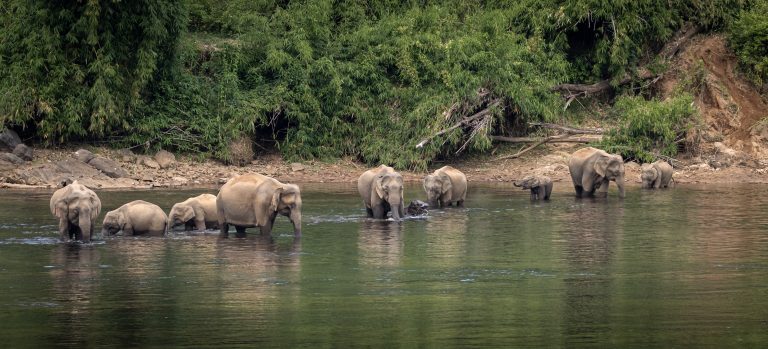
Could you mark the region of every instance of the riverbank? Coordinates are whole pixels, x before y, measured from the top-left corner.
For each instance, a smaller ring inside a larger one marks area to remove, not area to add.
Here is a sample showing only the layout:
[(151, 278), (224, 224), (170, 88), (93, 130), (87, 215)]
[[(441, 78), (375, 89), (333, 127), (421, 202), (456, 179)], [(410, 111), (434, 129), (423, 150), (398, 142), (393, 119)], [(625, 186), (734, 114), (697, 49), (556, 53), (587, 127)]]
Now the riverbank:
[[(103, 148), (89, 148), (97, 157), (113, 161), (125, 174), (116, 179), (77, 160), (75, 153), (77, 148), (62, 149), (36, 149), (33, 161), (0, 173), (0, 188), (55, 188), (64, 180), (77, 180), (92, 188), (163, 188), (216, 186), (237, 175), (256, 172), (273, 177), (283, 182), (306, 183), (354, 183), (360, 174), (371, 167), (349, 159), (341, 159), (329, 162), (317, 161), (288, 163), (278, 154), (258, 154), (253, 161), (245, 166), (234, 166), (207, 159), (198, 159), (192, 156), (176, 156), (174, 160), (161, 168), (150, 156)], [(496, 160), (501, 154), (514, 153), (514, 149), (502, 147), (489, 154), (471, 156), (455, 161), (434, 163), (430, 171), (445, 165), (450, 165), (463, 171), (471, 182), (511, 182), (530, 174), (549, 175), (555, 182), (570, 182), (567, 164), (570, 154), (581, 146), (566, 144), (549, 144), (541, 147), (518, 159)], [(675, 161), (675, 182), (681, 183), (768, 183), (768, 161), (756, 158), (724, 158), (723, 153), (708, 157), (681, 157)], [(639, 183), (640, 165), (629, 161), (625, 167), (628, 184)], [(398, 169), (407, 182), (421, 181), (426, 173)]]

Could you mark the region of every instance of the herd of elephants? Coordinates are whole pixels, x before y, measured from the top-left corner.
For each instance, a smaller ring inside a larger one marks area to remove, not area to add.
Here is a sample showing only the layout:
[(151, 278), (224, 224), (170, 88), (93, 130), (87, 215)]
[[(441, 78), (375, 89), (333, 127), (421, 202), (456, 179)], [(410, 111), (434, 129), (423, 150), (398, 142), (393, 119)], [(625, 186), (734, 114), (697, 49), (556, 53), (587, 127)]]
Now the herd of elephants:
[[(258, 174), (247, 174), (232, 178), (220, 188), (218, 195), (203, 194), (175, 204), (168, 215), (157, 205), (141, 200), (132, 201), (106, 213), (102, 225), (102, 236), (122, 231), (124, 235), (163, 235), (175, 226), (184, 225), (186, 230), (220, 229), (220, 237), (227, 237), (230, 225), (234, 226), (239, 237), (244, 236), (246, 228), (259, 227), (263, 235), (270, 235), (277, 214), (288, 217), (293, 224), (295, 236), (301, 235), (301, 196), (299, 186), (292, 184), (284, 184), (273, 178)], [(59, 219), (59, 231), (62, 241), (76, 240), (90, 242), (95, 222), (101, 211), (101, 202), (95, 192), (76, 181), (55, 191), (50, 200), (51, 213)], [(569, 161), (569, 168), (577, 197), (594, 196), (596, 191), (607, 195), (609, 181), (615, 181), (620, 197), (624, 197), (624, 163), (622, 157), (599, 149), (588, 147), (574, 152)], [(364, 172), (358, 179), (358, 189), (369, 217), (385, 220), (390, 212), (393, 219), (398, 220), (405, 215), (402, 176), (391, 167), (383, 165)], [(467, 178), (461, 171), (446, 165), (426, 176), (422, 182), (429, 203), (412, 202), (408, 209), (430, 207), (463, 206), (467, 193)], [(667, 162), (659, 161), (641, 166), (641, 179), (645, 188), (666, 188), (672, 179), (673, 169)], [(513, 184), (530, 191), (532, 200), (548, 200), (553, 186), (549, 176), (531, 175)]]

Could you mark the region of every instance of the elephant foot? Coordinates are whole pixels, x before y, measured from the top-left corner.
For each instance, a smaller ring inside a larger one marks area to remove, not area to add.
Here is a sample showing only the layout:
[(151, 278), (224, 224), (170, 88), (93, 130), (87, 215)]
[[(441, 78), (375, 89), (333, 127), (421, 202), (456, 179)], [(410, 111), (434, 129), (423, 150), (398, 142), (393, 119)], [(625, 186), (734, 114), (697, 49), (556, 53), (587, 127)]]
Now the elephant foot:
[(234, 235), (238, 238), (245, 238), (246, 236), (246, 228), (242, 227), (236, 227), (236, 235)]

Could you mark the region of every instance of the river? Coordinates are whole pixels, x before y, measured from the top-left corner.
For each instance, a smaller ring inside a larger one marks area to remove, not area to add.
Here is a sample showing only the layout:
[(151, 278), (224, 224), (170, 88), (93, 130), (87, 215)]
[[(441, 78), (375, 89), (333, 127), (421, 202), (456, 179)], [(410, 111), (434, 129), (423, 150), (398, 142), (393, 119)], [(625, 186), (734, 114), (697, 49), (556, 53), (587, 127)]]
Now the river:
[[(353, 184), (303, 184), (303, 238), (294, 240), (289, 220), (279, 216), (272, 240), (260, 237), (257, 229), (250, 229), (246, 239), (219, 239), (216, 232), (173, 232), (167, 237), (106, 237), (88, 245), (58, 243), (57, 222), (47, 207), (51, 191), (0, 191), (0, 337), (5, 348), (82, 347), (419, 347), (452, 348), (488, 347), (703, 348), (765, 347), (768, 336), (768, 186), (682, 186), (670, 190), (646, 191), (631, 186), (624, 201), (617, 198), (613, 187), (609, 199), (574, 199), (569, 185), (557, 182), (551, 202), (530, 202), (528, 193), (506, 184), (471, 185), (465, 208), (439, 210), (400, 222), (368, 220)], [(96, 191), (104, 204), (97, 231), (105, 212), (134, 199), (150, 200), (168, 211), (173, 203), (209, 190)], [(419, 185), (408, 185), (405, 199), (424, 198)]]

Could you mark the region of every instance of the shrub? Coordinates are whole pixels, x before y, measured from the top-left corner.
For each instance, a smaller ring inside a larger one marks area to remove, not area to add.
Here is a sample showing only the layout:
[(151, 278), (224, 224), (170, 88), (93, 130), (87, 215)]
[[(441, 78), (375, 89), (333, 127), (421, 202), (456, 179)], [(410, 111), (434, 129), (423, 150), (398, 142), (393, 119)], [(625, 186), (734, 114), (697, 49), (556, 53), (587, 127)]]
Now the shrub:
[(731, 26), (728, 32), (730, 44), (746, 69), (747, 74), (753, 81), (759, 85), (768, 84), (768, 1), (759, 1), (749, 10), (742, 11), (740, 16)]
[(602, 148), (611, 153), (619, 153), (627, 160), (638, 160), (642, 162), (651, 162), (660, 155), (673, 156), (677, 154), (678, 144), (685, 139), (685, 134), (692, 124), (692, 117), (697, 113), (692, 103), (693, 97), (687, 93), (679, 96), (662, 101), (656, 100), (646, 100), (640, 96), (630, 97), (621, 97), (617, 101), (613, 112), (621, 119), (619, 127), (611, 130), (597, 146)]

